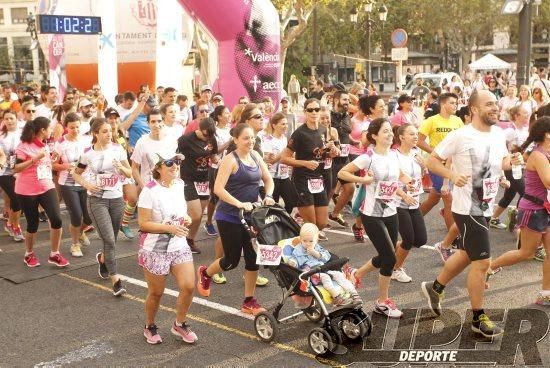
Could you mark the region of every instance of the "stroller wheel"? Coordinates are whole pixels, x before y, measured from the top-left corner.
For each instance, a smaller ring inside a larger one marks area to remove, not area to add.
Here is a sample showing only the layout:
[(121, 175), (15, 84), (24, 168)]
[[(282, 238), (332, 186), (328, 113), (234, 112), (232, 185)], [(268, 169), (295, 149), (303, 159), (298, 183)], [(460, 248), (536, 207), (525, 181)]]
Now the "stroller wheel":
[(324, 316), (321, 311), (316, 305), (315, 301), (313, 301), (311, 305), (307, 308), (303, 310), (304, 315), (311, 321), (316, 323), (321, 321), (322, 319), (323, 321)]
[(255, 317), (254, 324), (255, 331), (258, 336), (262, 341), (266, 342), (270, 342), (274, 340), (277, 335), (278, 331), (278, 323), (274, 317), (269, 313), (265, 312), (261, 312)]
[(346, 315), (342, 318), (338, 324), (343, 334), (349, 339), (353, 341), (357, 341), (362, 339), (370, 333), (370, 321), (367, 315), (363, 318), (357, 314), (351, 313)]
[(313, 328), (309, 334), (308, 338), (308, 342), (311, 349), (317, 354), (324, 354), (334, 349), (334, 344), (330, 335), (327, 331), (321, 328)]

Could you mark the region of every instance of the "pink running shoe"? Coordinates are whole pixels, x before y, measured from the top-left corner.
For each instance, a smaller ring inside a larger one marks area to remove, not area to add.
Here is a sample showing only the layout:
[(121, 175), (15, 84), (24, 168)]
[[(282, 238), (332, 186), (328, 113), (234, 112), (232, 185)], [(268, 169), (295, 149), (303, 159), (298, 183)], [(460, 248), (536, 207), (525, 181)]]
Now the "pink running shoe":
[(189, 344), (192, 344), (198, 340), (197, 336), (184, 321), (182, 324), (182, 326), (178, 326), (174, 320), (174, 322), (171, 329), (172, 334), (180, 338), (185, 342)]
[(158, 344), (162, 343), (162, 339), (158, 333), (158, 327), (154, 324), (149, 326), (145, 326), (144, 331), (144, 336), (149, 344)]
[(53, 264), (55, 264), (57, 267), (62, 268), (68, 266), (70, 263), (63, 257), (61, 253), (57, 253), (52, 256), (51, 254), (48, 258), (48, 263)]
[(26, 263), (28, 267), (33, 268), (41, 265), (40, 264), (40, 263), (34, 252), (33, 252), (28, 255), (27, 254), (24, 258), (25, 265)]
[(25, 239), (25, 238), (20, 227), (15, 228), (15, 227), (12, 226), (13, 233), (13, 237), (14, 241), (19, 242), (24, 241)]
[(266, 311), (266, 309), (260, 306), (261, 305), (257, 302), (256, 298), (252, 298), (251, 300), (247, 302), (243, 302), (243, 304), (241, 308), (241, 312), (248, 314), (254, 315), (255, 316), (260, 313)]

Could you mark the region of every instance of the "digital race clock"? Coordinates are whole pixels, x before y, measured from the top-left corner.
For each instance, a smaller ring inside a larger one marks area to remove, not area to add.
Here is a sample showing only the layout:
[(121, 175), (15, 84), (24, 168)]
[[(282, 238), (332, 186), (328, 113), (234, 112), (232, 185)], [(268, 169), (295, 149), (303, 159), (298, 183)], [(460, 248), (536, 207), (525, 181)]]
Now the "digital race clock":
[(101, 17), (93, 16), (79, 16), (57, 15), (38, 15), (39, 31), (40, 33), (49, 34), (99, 34), (102, 32)]

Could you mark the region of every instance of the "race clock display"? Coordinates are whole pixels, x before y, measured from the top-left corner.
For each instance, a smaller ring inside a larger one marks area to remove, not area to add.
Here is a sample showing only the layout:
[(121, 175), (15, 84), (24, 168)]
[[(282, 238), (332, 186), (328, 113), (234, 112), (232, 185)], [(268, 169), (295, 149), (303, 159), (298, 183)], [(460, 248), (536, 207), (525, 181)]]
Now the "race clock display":
[(39, 28), (39, 32), (45, 34), (99, 34), (102, 32), (101, 17), (93, 16), (79, 16), (57, 15), (38, 15)]

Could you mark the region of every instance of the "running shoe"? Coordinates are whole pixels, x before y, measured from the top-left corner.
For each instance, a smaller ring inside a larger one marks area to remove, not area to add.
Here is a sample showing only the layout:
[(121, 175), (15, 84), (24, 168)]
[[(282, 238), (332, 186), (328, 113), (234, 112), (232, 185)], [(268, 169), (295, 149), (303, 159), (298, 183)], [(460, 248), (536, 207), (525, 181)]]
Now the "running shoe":
[(435, 316), (441, 316), (441, 302), (444, 297), (444, 291), (440, 294), (436, 292), (433, 288), (433, 282), (422, 282), (421, 287), (424, 296), (427, 298), (429, 307), (432, 312)]
[(388, 298), (383, 302), (381, 303), (377, 301), (375, 301), (374, 306), (374, 312), (380, 314), (388, 316), (390, 318), (400, 318), (403, 314), (403, 312), (399, 310), (392, 299)]
[(158, 332), (158, 327), (154, 324), (149, 326), (145, 326), (143, 334), (149, 344), (158, 344), (162, 343), (162, 340)]
[(353, 283), (354, 287), (357, 289), (361, 284), (361, 279), (355, 277), (355, 276), (357, 269), (353, 268), (349, 266), (345, 266), (344, 271), (343, 271), (346, 277), (349, 281)]
[(126, 289), (123, 287), (122, 282), (119, 278), (113, 285), (113, 295), (116, 296), (120, 296), (126, 293)]
[(220, 273), (218, 274), (214, 274), (212, 277), (212, 281), (217, 284), (225, 284), (227, 281), (226, 277), (222, 274), (224, 273)]
[(442, 246), (442, 242), (439, 242), (434, 245), (434, 249), (437, 251), (441, 258), (443, 262), (446, 262), (449, 257), (454, 253), (453, 249), (449, 248), (446, 248)]
[(243, 304), (241, 308), (241, 312), (248, 314), (256, 315), (262, 312), (266, 311), (266, 309), (260, 306), (256, 299), (257, 298), (252, 298), (251, 300), (247, 302), (243, 302)]
[(488, 289), (489, 287), (489, 281), (492, 276), (501, 271), (502, 271), (502, 267), (498, 267), (494, 269), (489, 268), (486, 274), (485, 289)]
[(256, 286), (260, 286), (260, 287), (268, 285), (269, 281), (270, 280), (265, 277), (264, 277), (259, 274), (258, 274), (256, 282)]
[(90, 225), (87, 225), (83, 230), (83, 232), (87, 233), (88, 232), (94, 231), (95, 230), (94, 226)]
[(404, 268), (400, 268), (393, 271), (391, 277), (392, 280), (395, 280), (402, 283), (408, 283), (412, 281), (412, 278), (408, 275), (406, 273)]
[(186, 238), (188, 244), (193, 255), (194, 254), (201, 254), (201, 250), (196, 246), (193, 239)]
[(536, 304), (546, 306), (550, 306), (550, 294), (544, 295), (543, 296), (542, 292), (539, 292), (537, 297)]
[(537, 261), (543, 262), (545, 260), (546, 254), (545, 249), (541, 246), (539, 247), (538, 247), (534, 257), (533, 259)]
[(79, 238), (79, 243), (84, 246), (89, 246), (91, 244), (90, 241), (85, 232), (82, 232)]
[(48, 259), (48, 263), (53, 264), (55, 264), (57, 267), (62, 268), (68, 266), (70, 263), (64, 258), (62, 254), (58, 252), (58, 253), (49, 256)]
[(186, 323), (184, 321), (180, 327), (174, 320), (174, 322), (171, 329), (172, 334), (176, 336), (185, 342), (189, 344), (191, 344), (195, 343), (198, 339), (197, 335), (196, 335)]
[(132, 239), (134, 238), (134, 235), (130, 228), (126, 225), (122, 225), (121, 227), (120, 225), (120, 231), (124, 234), (126, 238), (131, 240)]
[(513, 232), (517, 223), (517, 216), (518, 212), (516, 207), (514, 206), (510, 206), (507, 211), (507, 228), (509, 232)]
[(478, 333), (482, 335), (487, 338), (490, 338), (501, 335), (504, 331), (504, 330), (493, 323), (486, 314), (481, 314), (478, 320), (473, 320), (471, 328), (473, 332)]
[(213, 223), (208, 224), (206, 222), (203, 226), (206, 232), (209, 236), (217, 236), (218, 234), (218, 233)]
[(329, 214), (329, 219), (334, 222), (339, 224), (340, 226), (345, 227), (349, 226), (349, 225), (344, 219), (343, 215), (341, 214), (334, 216), (330, 213)]
[(333, 306), (336, 307), (346, 306), (352, 304), (353, 302), (353, 300), (349, 297), (345, 297), (345, 295), (343, 294), (341, 294), (339, 295), (333, 299)]
[(73, 257), (83, 257), (83, 254), (81, 249), (80, 244), (72, 244), (70, 248), (70, 252)]
[(365, 238), (364, 237), (364, 228), (360, 227), (362, 228), (357, 227), (356, 224), (353, 224), (352, 227), (352, 231), (354, 235), (356, 241), (360, 242), (364, 242)]
[(7, 225), (4, 226), (4, 230), (10, 237), (14, 237), (14, 234), (13, 230), (12, 225), (5, 224)]
[(48, 220), (48, 218), (45, 212), (39, 212), (39, 221), (42, 222), (47, 222)]
[(101, 262), (101, 257), (102, 253), (100, 252), (96, 254), (96, 260), (98, 264), (98, 272), (99, 276), (103, 279), (108, 279), (109, 277), (109, 273), (107, 268), (104, 262)]
[(203, 265), (198, 268), (197, 273), (197, 290), (200, 295), (204, 297), (208, 297), (210, 294), (210, 285), (212, 280), (211, 278), (206, 276), (206, 272), (207, 266)]
[(24, 234), (23, 236), (22, 231), (20, 227), (15, 228), (13, 227), (12, 226), (13, 232), (13, 237), (14, 241), (19, 242), (24, 241), (25, 239)]
[(328, 241), (328, 238), (324, 232), (325, 231), (319, 231), (318, 238), (319, 241)]
[(498, 229), (502, 230), (507, 228), (507, 225), (502, 222), (498, 218), (494, 219), (492, 217), (489, 222), (489, 226), (492, 228)]
[(31, 252), (31, 253), (25, 256), (24, 258), (24, 262), (28, 267), (33, 268), (41, 265), (40, 264), (40, 263), (34, 252)]

